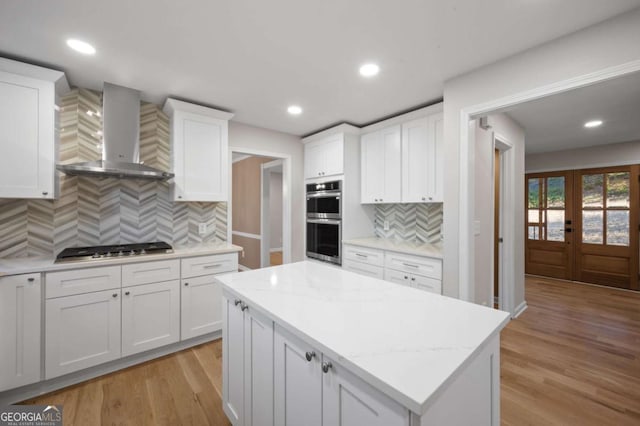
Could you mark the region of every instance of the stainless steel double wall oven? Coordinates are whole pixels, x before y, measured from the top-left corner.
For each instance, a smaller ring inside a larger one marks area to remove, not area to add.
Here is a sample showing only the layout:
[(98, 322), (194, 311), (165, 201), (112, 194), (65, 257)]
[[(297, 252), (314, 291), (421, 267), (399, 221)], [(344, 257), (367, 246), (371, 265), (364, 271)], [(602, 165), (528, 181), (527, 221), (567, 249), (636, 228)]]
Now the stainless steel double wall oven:
[(306, 227), (306, 253), (308, 257), (341, 265), (342, 213), (342, 203), (341, 180), (328, 182), (307, 184), (306, 203), (307, 214)]

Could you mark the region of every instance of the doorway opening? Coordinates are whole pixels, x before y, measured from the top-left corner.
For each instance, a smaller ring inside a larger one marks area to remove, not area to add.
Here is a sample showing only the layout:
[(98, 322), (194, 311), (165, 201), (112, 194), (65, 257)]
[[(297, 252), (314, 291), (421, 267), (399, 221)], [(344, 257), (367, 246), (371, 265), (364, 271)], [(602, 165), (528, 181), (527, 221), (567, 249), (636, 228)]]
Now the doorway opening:
[(230, 147), (230, 198), (228, 206), (229, 227), (227, 231), (229, 241), (243, 248), (239, 261), (239, 270), (257, 269), (291, 262), (291, 201), (290, 197), (291, 177), (291, 156), (268, 152)]

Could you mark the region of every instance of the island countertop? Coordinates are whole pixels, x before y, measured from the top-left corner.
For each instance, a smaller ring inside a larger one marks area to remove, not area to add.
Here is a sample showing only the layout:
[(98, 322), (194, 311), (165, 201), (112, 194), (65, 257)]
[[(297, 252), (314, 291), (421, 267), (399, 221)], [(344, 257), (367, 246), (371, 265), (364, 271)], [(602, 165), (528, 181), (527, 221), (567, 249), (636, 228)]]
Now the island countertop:
[(508, 313), (380, 280), (314, 262), (305, 261), (297, 263), (239, 273), (227, 274), (216, 277), (226, 291), (246, 301), (284, 328), (331, 356), (362, 379), (415, 413), (423, 414), (439, 391), (482, 347), (504, 327), (509, 320)]

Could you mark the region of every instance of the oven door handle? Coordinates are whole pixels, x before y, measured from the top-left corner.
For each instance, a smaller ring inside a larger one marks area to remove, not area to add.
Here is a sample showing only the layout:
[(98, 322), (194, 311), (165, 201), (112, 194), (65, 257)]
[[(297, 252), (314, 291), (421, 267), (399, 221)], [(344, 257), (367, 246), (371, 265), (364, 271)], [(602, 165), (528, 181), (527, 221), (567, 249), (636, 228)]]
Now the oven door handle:
[(329, 219), (307, 219), (307, 223), (316, 224), (322, 224), (337, 225), (341, 225), (341, 220)]
[(307, 198), (307, 199), (314, 198), (340, 198), (341, 194), (341, 191), (337, 190), (338, 191), (328, 191), (310, 192), (306, 194)]

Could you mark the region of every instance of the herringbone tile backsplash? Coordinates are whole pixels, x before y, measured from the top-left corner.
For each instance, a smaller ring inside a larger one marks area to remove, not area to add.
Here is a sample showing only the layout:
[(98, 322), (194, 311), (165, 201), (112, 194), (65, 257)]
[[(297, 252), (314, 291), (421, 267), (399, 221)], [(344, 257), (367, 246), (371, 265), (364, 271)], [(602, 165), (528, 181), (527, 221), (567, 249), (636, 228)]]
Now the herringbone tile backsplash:
[[(436, 243), (441, 241), (441, 231), (443, 219), (443, 206), (440, 202), (431, 204), (384, 204), (376, 205), (375, 216), (375, 230), (376, 236), (383, 238), (399, 239), (405, 241), (415, 241), (427, 243)], [(389, 230), (384, 231), (384, 222), (386, 219), (389, 223)]]
[[(167, 182), (61, 176), (59, 197), (55, 200), (0, 199), (0, 258), (55, 255), (65, 247), (163, 240), (175, 244), (226, 240), (227, 228), (226, 203), (173, 203), (169, 197), (169, 186)], [(88, 115), (86, 111), (101, 111), (100, 93), (82, 89), (74, 89), (63, 97), (61, 115), (60, 162), (65, 163), (98, 160), (101, 156), (100, 136), (101, 118), (97, 115)], [(169, 119), (156, 104), (144, 104), (141, 109), (141, 126), (140, 157), (145, 164), (164, 170), (170, 169)], [(198, 235), (198, 225), (206, 221), (209, 232), (205, 236)]]

